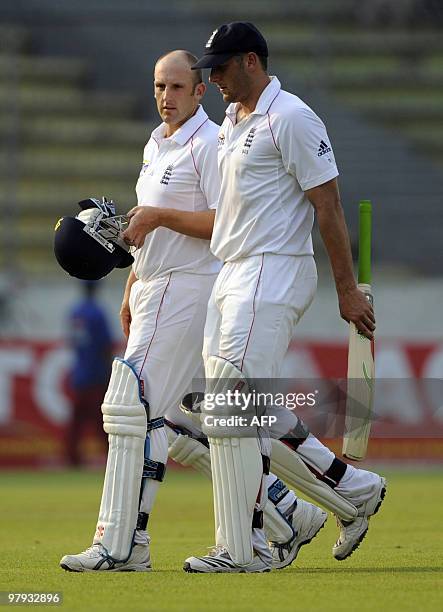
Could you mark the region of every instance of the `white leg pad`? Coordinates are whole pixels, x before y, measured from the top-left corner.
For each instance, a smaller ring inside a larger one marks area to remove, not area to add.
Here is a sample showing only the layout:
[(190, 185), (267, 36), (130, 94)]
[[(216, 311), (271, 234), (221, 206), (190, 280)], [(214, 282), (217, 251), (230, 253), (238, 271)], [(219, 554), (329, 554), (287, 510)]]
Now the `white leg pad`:
[(191, 466), (204, 475), (211, 479), (211, 464), (209, 448), (197, 440), (189, 436), (177, 433), (167, 426), (166, 427), (169, 444), (168, 454), (170, 458), (184, 466)]
[(288, 542), (296, 535), (291, 525), (278, 510), (271, 501), (267, 500), (264, 511), (264, 530), (268, 541), (273, 542), (277, 542), (281, 544)]
[(216, 520), (219, 530), (218, 536), (225, 544), (233, 561), (239, 565), (246, 565), (252, 562), (253, 558), (252, 535), (252, 521), (258, 493), (262, 482), (263, 468), (262, 458), (258, 440), (254, 438), (209, 438), (210, 445)]
[(102, 497), (94, 543), (101, 543), (114, 560), (125, 561), (131, 553), (132, 543), (137, 520), (141, 484), (144, 460), (144, 450), (147, 428), (147, 419), (146, 408), (141, 399), (138, 376), (128, 363), (116, 358), (113, 363), (111, 378), (102, 406), (104, 429), (108, 434), (109, 448)]
[[(253, 559), (253, 550), (252, 537), (254, 510), (260, 511), (264, 505), (263, 494), (264, 494), (262, 445), (268, 440), (266, 433), (251, 425), (246, 429), (236, 426), (227, 425), (227, 421), (216, 418), (212, 421), (208, 416), (221, 417), (238, 416), (251, 417), (256, 415), (256, 410), (252, 402), (247, 402), (250, 389), (249, 384), (243, 373), (232, 363), (220, 356), (209, 356), (205, 364), (206, 385), (205, 396), (202, 406), (202, 431), (207, 435), (210, 448), (214, 501), (214, 509), (216, 532), (216, 543), (226, 547), (233, 561), (238, 565), (249, 565)], [(235, 393), (235, 401), (231, 402), (231, 393)], [(219, 399), (214, 403), (210, 400), (211, 396)]]
[[(210, 452), (209, 448), (196, 439), (188, 435), (178, 433), (166, 424), (165, 428), (168, 436), (169, 446), (169, 457), (178, 463), (184, 466), (190, 466), (208, 478), (212, 480)], [(294, 535), (293, 529), (270, 500), (265, 504), (264, 513), (264, 529), (268, 540), (280, 543), (284, 543), (290, 540)], [(216, 531), (219, 531), (217, 521)]]
[(285, 444), (278, 440), (272, 439), (272, 451), (271, 466), (272, 470), (278, 477), (298, 490), (309, 496), (313, 500), (342, 519), (348, 521), (355, 519), (358, 513), (357, 508), (351, 503), (337, 493), (325, 483), (315, 477), (293, 450), (289, 449)]

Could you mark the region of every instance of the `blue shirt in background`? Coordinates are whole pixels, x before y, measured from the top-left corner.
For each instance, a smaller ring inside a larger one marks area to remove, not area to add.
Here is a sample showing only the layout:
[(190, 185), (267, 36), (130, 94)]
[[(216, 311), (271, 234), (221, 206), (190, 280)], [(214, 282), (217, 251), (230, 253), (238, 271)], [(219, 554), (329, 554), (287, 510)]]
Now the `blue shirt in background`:
[(68, 328), (68, 337), (70, 346), (74, 353), (74, 360), (71, 375), (71, 383), (74, 389), (79, 389), (91, 386), (106, 384), (110, 375), (112, 347), (112, 337), (105, 313), (101, 306), (92, 298), (85, 298), (73, 308), (69, 315)]

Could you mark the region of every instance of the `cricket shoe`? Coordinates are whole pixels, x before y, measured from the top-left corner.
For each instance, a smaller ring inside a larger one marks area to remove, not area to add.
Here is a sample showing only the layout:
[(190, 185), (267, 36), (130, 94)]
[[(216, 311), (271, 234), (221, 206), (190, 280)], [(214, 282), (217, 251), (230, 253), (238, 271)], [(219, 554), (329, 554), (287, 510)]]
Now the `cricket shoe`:
[(93, 545), (81, 553), (74, 555), (66, 555), (60, 560), (60, 565), (65, 571), (80, 572), (107, 571), (109, 572), (126, 571), (133, 571), (144, 572), (151, 571), (149, 544), (135, 544), (129, 558), (126, 562), (119, 562), (112, 559), (102, 545), (99, 543)]
[(251, 563), (247, 565), (241, 566), (234, 563), (225, 547), (220, 546), (216, 546), (208, 555), (200, 557), (189, 557), (185, 562), (183, 568), (185, 572), (192, 573), (262, 573), (271, 571), (272, 566), (264, 562), (259, 555), (255, 554)]
[(302, 546), (308, 544), (318, 533), (326, 523), (328, 516), (326, 512), (314, 505), (298, 498), (296, 507), (292, 516), (288, 517), (294, 531), (294, 537), (286, 543), (269, 542), (272, 559), (272, 564), (274, 569), (282, 569), (290, 565), (296, 558)]
[(358, 506), (358, 515), (353, 521), (345, 521), (337, 517), (336, 518), (339, 529), (339, 537), (332, 550), (333, 555), (336, 560), (341, 561), (349, 557), (358, 547), (364, 538), (367, 532), (369, 524), (369, 518), (377, 513), (382, 503), (386, 493), (387, 484), (385, 478), (380, 477), (380, 479), (376, 486), (374, 491), (367, 501)]

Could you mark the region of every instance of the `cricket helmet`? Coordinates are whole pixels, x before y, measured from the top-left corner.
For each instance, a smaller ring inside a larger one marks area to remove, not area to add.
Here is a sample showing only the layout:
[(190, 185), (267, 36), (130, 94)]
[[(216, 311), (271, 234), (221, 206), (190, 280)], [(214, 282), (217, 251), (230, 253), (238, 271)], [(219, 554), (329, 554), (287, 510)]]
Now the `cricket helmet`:
[(127, 222), (125, 216), (115, 214), (115, 209), (112, 201), (108, 202), (104, 197), (102, 201), (93, 198), (79, 202), (82, 211), (78, 217), (66, 216), (58, 220), (55, 227), (54, 244), (54, 254), (59, 264), (69, 275), (84, 280), (98, 280), (106, 276), (115, 268), (125, 268), (131, 265), (134, 260), (121, 236)]

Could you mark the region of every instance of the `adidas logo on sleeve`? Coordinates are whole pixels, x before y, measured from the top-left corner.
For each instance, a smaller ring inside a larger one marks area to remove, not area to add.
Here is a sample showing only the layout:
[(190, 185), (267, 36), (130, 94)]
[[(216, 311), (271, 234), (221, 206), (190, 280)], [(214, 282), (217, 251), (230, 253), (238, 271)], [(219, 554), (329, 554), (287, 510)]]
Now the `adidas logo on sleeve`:
[(322, 140), (321, 140), (317, 155), (320, 157), (324, 155), (332, 150), (330, 146)]

